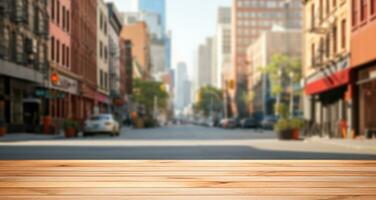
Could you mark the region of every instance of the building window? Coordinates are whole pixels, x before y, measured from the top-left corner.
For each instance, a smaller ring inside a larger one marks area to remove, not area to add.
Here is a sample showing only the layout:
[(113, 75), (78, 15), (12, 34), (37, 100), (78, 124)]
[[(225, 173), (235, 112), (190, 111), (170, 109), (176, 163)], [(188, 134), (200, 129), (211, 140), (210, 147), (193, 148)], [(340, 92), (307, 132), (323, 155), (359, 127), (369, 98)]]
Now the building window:
[(64, 5), (62, 8), (62, 25), (64, 31), (66, 28), (66, 10)]
[(311, 28), (314, 29), (315, 27), (315, 4), (312, 4), (311, 7)]
[(103, 72), (104, 71), (100, 70), (100, 88), (104, 89), (103, 88), (103, 84), (104, 84), (103, 78), (104, 80), (103, 73)]
[(316, 44), (312, 43), (311, 48), (311, 54), (312, 56), (311, 61), (312, 67), (315, 67), (315, 61), (316, 57), (315, 52), (315, 45)]
[(342, 27), (341, 30), (342, 34), (341, 32), (342, 39), (341, 40), (342, 45), (341, 45), (343, 50), (344, 49), (346, 48), (346, 37), (347, 39), (346, 30), (346, 19), (343, 19), (341, 23), (342, 24), (341, 27)]
[(66, 29), (68, 33), (70, 30), (70, 13), (67, 9), (66, 14)]
[(338, 26), (334, 25), (333, 30), (333, 55), (335, 56), (337, 53), (337, 27)]
[(51, 0), (51, 8), (50, 6), (51, 10), (51, 19), (54, 20), (55, 18), (55, 0)]
[(360, 21), (362, 22), (366, 20), (367, 16), (367, 10), (368, 12), (367, 7), (367, 1), (369, 0), (360, 0), (361, 4), (360, 7), (361, 5), (360, 10)]
[(53, 37), (51, 37), (51, 60), (54, 61), (55, 59), (55, 38)]
[(66, 65), (69, 69), (70, 65), (70, 51), (69, 47), (66, 47)]
[(103, 58), (103, 44), (100, 40), (100, 58)]
[(331, 50), (330, 45), (330, 34), (327, 34), (326, 37), (326, 53), (325, 51), (327, 59), (330, 57), (330, 48)]
[(56, 53), (56, 62), (59, 63), (60, 61), (60, 42), (61, 41), (57, 40), (56, 45), (57, 52)]
[(323, 0), (320, 0), (319, 3), (319, 17), (321, 23), (323, 20)]
[(358, 0), (352, 0), (352, 26), (356, 26), (358, 22), (357, 23), (358, 15), (358, 3), (357, 5)]
[(65, 46), (66, 45), (62, 44), (62, 65), (65, 66)]
[(330, 0), (326, 0), (326, 15), (329, 16), (330, 12)]
[(375, 15), (376, 13), (376, 0), (371, 0), (370, 2), (371, 6), (370, 4), (371, 8), (371, 15)]
[(57, 16), (56, 17), (58, 26), (60, 23), (60, 4), (59, 0), (57, 0), (57, 9), (56, 7), (57, 11), (56, 14)]

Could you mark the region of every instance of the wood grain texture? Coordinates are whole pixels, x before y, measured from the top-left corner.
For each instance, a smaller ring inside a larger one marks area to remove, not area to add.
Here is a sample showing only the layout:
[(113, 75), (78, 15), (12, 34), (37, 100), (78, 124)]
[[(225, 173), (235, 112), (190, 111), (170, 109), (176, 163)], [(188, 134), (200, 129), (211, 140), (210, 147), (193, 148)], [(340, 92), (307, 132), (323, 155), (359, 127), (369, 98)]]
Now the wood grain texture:
[(289, 199), (293, 200), (302, 199), (314, 200), (335, 199), (359, 199), (370, 200), (376, 199), (376, 161), (239, 161), (104, 161), (79, 161), (0, 161), (0, 200), (36, 199), (47, 200), (95, 199), (160, 200), (199, 200), (203, 199), (207, 200), (216, 199), (222, 200), (235, 199), (241, 200), (250, 199), (272, 200)]

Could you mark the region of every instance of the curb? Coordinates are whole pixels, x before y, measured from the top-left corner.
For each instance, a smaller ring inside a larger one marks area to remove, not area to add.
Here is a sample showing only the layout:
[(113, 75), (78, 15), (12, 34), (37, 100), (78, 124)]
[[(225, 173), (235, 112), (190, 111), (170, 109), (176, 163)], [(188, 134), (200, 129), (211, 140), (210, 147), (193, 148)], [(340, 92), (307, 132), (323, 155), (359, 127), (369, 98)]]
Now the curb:
[[(357, 150), (362, 150), (375, 151), (376, 153), (376, 140), (374, 145), (368, 145), (356, 144), (349, 144), (333, 141), (322, 139), (318, 139), (312, 138), (314, 139), (306, 139), (305, 141), (311, 142), (315, 142), (317, 143), (333, 145), (337, 146), (344, 147)], [(345, 139), (344, 141), (346, 141)]]

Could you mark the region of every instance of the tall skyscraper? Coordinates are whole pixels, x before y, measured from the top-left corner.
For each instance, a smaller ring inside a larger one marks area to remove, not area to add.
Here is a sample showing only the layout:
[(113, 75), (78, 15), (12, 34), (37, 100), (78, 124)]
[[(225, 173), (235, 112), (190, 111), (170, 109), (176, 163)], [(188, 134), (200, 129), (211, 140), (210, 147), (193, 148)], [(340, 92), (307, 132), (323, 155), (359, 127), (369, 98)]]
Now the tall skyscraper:
[(197, 90), (204, 86), (210, 85), (213, 86), (211, 77), (212, 75), (212, 69), (213, 43), (213, 38), (209, 36), (206, 40), (205, 44), (200, 45), (198, 51), (198, 58), (197, 56), (198, 62), (198, 67), (197, 71), (198, 75), (198, 86)]
[(165, 33), (166, 29), (166, 7), (165, 0), (135, 0), (136, 6), (136, 10), (139, 12), (144, 12), (155, 13), (160, 15), (160, 21), (162, 25), (163, 34)]
[(229, 7), (220, 7), (218, 10), (217, 22), (216, 39), (216, 60), (217, 58), (216, 65), (216, 81), (215, 85), (220, 88), (223, 87), (224, 83), (224, 72), (229, 71), (228, 67), (231, 66), (231, 8)]
[(175, 108), (180, 111), (184, 110), (184, 109), (190, 102), (191, 91), (190, 90), (190, 82), (188, 79), (188, 71), (186, 63), (182, 62), (181, 62), (177, 64), (176, 75), (176, 80), (175, 97), (176, 95), (175, 102)]

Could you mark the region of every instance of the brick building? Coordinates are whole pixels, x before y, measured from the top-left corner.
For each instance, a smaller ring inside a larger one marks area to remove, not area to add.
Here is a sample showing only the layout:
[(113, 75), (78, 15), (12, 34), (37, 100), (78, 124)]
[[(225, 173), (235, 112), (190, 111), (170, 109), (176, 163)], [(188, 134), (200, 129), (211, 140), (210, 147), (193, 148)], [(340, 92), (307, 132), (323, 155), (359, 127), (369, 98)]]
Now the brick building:
[(48, 69), (47, 59), (48, 37), (48, 22), (47, 1), (35, 0), (2, 0), (0, 3), (0, 120), (5, 121), (8, 127), (8, 132), (19, 132), (28, 131), (35, 132), (39, 127), (42, 118), (47, 109), (44, 105), (45, 100), (42, 96), (38, 95), (38, 90), (47, 86), (46, 81), (48, 77), (47, 69)]
[(120, 40), (122, 44), (126, 41), (130, 41), (132, 45), (132, 50), (133, 66), (134, 64), (133, 71), (133, 76), (138, 77), (144, 79), (149, 79), (151, 76), (151, 66), (150, 47), (150, 43), (149, 34), (147, 26), (144, 22), (139, 22), (134, 24), (126, 25), (123, 28), (120, 35)]
[(50, 15), (49, 22), (49, 74), (50, 78), (48, 82), (49, 110), (48, 115), (54, 119), (55, 124), (59, 124), (59, 121), (64, 119), (73, 117), (73, 111), (76, 106), (72, 103), (72, 99), (78, 98), (78, 76), (72, 72), (71, 47), (71, 23), (72, 25), (71, 16), (71, 0), (50, 0), (48, 6)]
[(351, 13), (352, 21), (351, 50), (351, 60), (353, 84), (351, 89), (353, 98), (354, 114), (353, 126), (356, 134), (364, 135), (367, 130), (376, 130), (376, 51), (375, 47), (376, 41), (376, 0), (352, 0)]
[(97, 0), (82, 0), (76, 1), (71, 1), (72, 17), (71, 50), (72, 58), (71, 63), (72, 67), (71, 68), (72, 72), (79, 76), (79, 97), (72, 99), (72, 104), (77, 106), (74, 107), (75, 113), (75, 118), (82, 120), (93, 114), (96, 101), (97, 85), (97, 42)]

